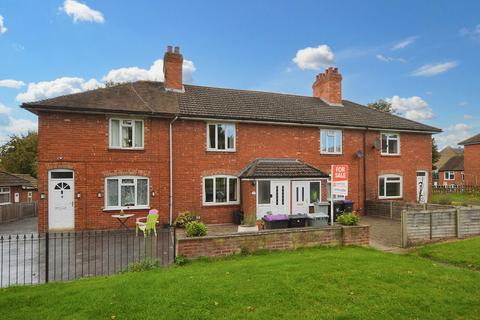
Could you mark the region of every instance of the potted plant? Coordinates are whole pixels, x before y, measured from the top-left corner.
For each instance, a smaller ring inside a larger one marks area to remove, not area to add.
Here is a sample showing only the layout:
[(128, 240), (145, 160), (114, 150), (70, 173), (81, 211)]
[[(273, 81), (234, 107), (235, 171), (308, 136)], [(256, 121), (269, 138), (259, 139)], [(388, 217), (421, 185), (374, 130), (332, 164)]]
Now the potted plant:
[(258, 226), (256, 223), (256, 218), (254, 214), (246, 214), (244, 217), (242, 224), (238, 226), (238, 232), (255, 232), (259, 230)]

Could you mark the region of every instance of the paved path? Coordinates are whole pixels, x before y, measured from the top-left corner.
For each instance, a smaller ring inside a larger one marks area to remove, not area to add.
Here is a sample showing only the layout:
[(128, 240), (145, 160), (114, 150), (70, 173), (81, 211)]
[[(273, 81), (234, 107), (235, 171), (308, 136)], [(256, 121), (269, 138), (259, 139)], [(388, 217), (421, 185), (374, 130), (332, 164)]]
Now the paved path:
[(382, 218), (365, 216), (361, 218), (361, 223), (370, 225), (370, 245), (374, 248), (384, 251), (400, 252), (404, 252), (405, 250), (401, 248), (401, 225), (400, 221), (393, 220)]
[(29, 234), (37, 234), (38, 230), (38, 217), (30, 217), (21, 220), (0, 224), (0, 235)]

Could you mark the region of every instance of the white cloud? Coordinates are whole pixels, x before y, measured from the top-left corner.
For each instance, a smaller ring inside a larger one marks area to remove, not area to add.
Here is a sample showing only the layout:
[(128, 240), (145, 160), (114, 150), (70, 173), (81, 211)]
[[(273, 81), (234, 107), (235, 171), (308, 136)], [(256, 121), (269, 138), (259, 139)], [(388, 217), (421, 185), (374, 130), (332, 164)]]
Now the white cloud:
[(378, 59), (384, 62), (394, 62), (394, 61), (398, 62), (402, 62), (402, 63), (406, 62), (406, 60), (402, 58), (398, 58), (387, 56), (385, 56), (381, 54), (377, 54), (376, 57)]
[(50, 81), (44, 81), (36, 83), (29, 83), (27, 91), (17, 95), (16, 99), (20, 102), (24, 102), (41, 100), (63, 95), (82, 92), (82, 91), (91, 90), (103, 85), (95, 79), (91, 79), (87, 81), (85, 79), (72, 77), (63, 77)]
[(102, 23), (105, 21), (103, 14), (100, 11), (94, 10), (87, 6), (87, 5), (74, 0), (65, 0), (62, 9), (68, 15), (72, 17), (74, 22), (85, 21), (89, 22)]
[(463, 107), (468, 105), (468, 102), (466, 101), (461, 101), (460, 103), (459, 101), (459, 106)]
[(449, 62), (434, 64), (428, 64), (421, 67), (412, 72), (413, 77), (414, 76), (434, 76), (447, 71), (457, 66), (459, 64), (455, 61), (449, 61)]
[[(164, 80), (163, 65), (163, 59), (157, 59), (152, 65), (149, 69), (144, 69), (137, 67), (128, 67), (110, 70), (102, 79), (102, 81), (123, 82), (131, 82), (141, 80), (162, 81)], [(193, 81), (193, 74), (196, 69), (193, 62), (189, 60), (184, 60), (183, 65), (183, 81), (188, 83)]]
[(409, 37), (399, 42), (392, 47), (391, 50), (395, 51), (396, 50), (403, 49), (409, 46), (415, 42), (418, 38), (418, 36), (411, 36), (413, 37)]
[(0, 80), (0, 87), (4, 87), (18, 89), (25, 85), (26, 84), (22, 81), (14, 80), (10, 79), (6, 79), (4, 80)]
[(0, 16), (0, 34), (4, 34), (8, 30), (5, 26), (4, 22), (4, 18), (1, 14)]
[(303, 70), (309, 69), (312, 70), (316, 70), (327, 67), (332, 65), (335, 59), (335, 56), (328, 45), (324, 44), (314, 48), (310, 47), (298, 50), (295, 57), (291, 60), (296, 64)]
[(469, 131), (473, 128), (467, 124), (461, 123), (449, 126), (444, 132), (435, 137), (436, 141), (437, 141), (440, 148), (441, 149), (449, 145), (454, 146), (460, 142), (472, 136), (472, 133)]
[(434, 115), (432, 110), (428, 103), (421, 98), (422, 97), (414, 96), (407, 98), (403, 98), (398, 96), (394, 96), (390, 98), (386, 98), (386, 101), (391, 103), (392, 108), (395, 112), (400, 114), (409, 119), (417, 121), (420, 120), (425, 120), (433, 118)]
[(480, 40), (480, 24), (478, 24), (471, 30), (468, 28), (462, 28), (460, 31), (460, 35), (469, 37), (475, 40)]
[(36, 121), (33, 121), (29, 119), (19, 119), (11, 116), (12, 109), (0, 103), (0, 143), (3, 143), (7, 141), (9, 136), (13, 134), (22, 134), (31, 131), (37, 130), (38, 126)]
[(466, 114), (462, 117), (466, 120), (470, 120), (473, 119), (473, 116), (471, 115)]

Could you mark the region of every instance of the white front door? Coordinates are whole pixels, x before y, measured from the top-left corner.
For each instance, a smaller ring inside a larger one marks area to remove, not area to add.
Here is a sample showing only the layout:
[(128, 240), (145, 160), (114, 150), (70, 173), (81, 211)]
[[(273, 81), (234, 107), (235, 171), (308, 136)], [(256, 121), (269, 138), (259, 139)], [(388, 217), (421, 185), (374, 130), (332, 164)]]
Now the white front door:
[(290, 214), (290, 181), (271, 181), (271, 206), (273, 214)]
[(427, 203), (428, 199), (428, 188), (429, 190), (428, 181), (428, 173), (425, 171), (417, 171), (416, 175), (417, 193), (417, 202), (420, 203)]
[(55, 170), (49, 172), (49, 182), (48, 205), (48, 225), (50, 230), (61, 229), (74, 229), (74, 186), (73, 171), (65, 170)]
[(303, 181), (292, 181), (292, 214), (305, 214), (309, 212), (309, 182)]

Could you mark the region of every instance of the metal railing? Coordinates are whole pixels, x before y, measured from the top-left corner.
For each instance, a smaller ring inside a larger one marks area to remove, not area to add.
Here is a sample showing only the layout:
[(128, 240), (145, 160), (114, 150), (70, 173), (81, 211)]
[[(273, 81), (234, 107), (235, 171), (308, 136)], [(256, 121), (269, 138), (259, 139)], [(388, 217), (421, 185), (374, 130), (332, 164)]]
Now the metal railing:
[(127, 270), (132, 264), (147, 261), (165, 266), (174, 262), (174, 253), (175, 233), (173, 228), (157, 230), (157, 236), (152, 234), (146, 237), (140, 234), (136, 236), (134, 231), (128, 230), (87, 231), (77, 232), (10, 235), (0, 235), (0, 287), (5, 287), (13, 285), (25, 285), (45, 283), (53, 281), (66, 281), (91, 276), (108, 275)]
[(432, 189), (433, 193), (480, 193), (480, 186), (472, 185), (449, 185), (447, 186), (432, 186)]

